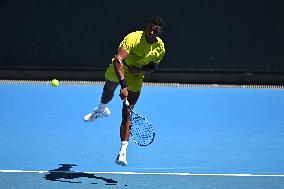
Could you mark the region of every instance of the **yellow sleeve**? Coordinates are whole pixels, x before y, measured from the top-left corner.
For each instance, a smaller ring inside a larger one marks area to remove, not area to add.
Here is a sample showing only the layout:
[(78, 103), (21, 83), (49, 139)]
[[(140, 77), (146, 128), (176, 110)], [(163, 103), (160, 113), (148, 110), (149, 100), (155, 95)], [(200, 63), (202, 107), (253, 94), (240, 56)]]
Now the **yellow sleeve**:
[(139, 41), (138, 38), (137, 32), (133, 32), (129, 34), (123, 39), (124, 40), (120, 43), (119, 48), (124, 47), (127, 52), (128, 53), (129, 53), (134, 50), (135, 47)]
[(165, 52), (163, 50), (163, 53), (159, 54), (159, 56), (155, 59), (154, 63), (159, 63), (162, 59), (164, 56)]
[(165, 49), (164, 44), (161, 40), (160, 42), (160, 46), (157, 50), (158, 54), (157, 52), (157, 56), (155, 60), (154, 59), (154, 63), (159, 63), (161, 61), (165, 54)]

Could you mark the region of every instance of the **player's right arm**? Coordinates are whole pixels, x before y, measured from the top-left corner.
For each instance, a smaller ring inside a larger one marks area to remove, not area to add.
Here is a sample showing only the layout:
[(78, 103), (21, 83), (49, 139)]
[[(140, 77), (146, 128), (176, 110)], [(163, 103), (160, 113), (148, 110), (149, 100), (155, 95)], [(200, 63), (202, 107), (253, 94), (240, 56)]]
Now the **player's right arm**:
[(127, 50), (123, 47), (121, 47), (118, 52), (114, 59), (114, 69), (118, 79), (121, 86), (120, 96), (122, 100), (127, 99), (128, 95), (128, 90), (126, 81), (124, 75), (123, 62), (126, 58), (128, 55), (128, 54)]

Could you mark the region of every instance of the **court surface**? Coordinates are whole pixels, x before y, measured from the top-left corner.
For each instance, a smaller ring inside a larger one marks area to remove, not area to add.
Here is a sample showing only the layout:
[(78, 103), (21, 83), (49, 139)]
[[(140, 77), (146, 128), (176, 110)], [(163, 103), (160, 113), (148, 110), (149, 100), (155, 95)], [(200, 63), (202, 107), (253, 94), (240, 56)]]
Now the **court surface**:
[(62, 85), (58, 87), (52, 87), (46, 84), (2, 84), (0, 86), (0, 188), (7, 189), (52, 188), (163, 188), (219, 189), (240, 188), (256, 189), (263, 188), (276, 189), (284, 187), (284, 89), (228, 88), (188, 87), (144, 86), (139, 102), (134, 110), (146, 118), (154, 125), (156, 132), (156, 139), (149, 147), (140, 147), (130, 140), (127, 157), (128, 167), (117, 166), (114, 161), (120, 147), (119, 130), (121, 119), (121, 103), (117, 89), (114, 100), (108, 105), (112, 112), (110, 117), (91, 123), (85, 123), (82, 119), (85, 114), (89, 112), (98, 104), (102, 90), (103, 85)]

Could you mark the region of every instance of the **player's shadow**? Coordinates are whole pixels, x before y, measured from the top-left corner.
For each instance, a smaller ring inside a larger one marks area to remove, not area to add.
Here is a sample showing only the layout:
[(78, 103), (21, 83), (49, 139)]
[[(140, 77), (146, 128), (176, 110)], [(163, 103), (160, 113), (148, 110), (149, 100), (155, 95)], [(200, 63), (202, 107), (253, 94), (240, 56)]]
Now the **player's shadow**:
[[(60, 166), (59, 168), (52, 170), (48, 171), (50, 172), (44, 176), (45, 179), (51, 181), (63, 182), (74, 183), (83, 183), (79, 181), (72, 181), (73, 179), (82, 178), (87, 178), (101, 180), (105, 182), (105, 185), (117, 185), (117, 181), (115, 181), (115, 180), (102, 177), (99, 177), (94, 174), (86, 173), (82, 172), (78, 172), (72, 171), (70, 169), (75, 166), (78, 166), (74, 164), (59, 164)], [(90, 184), (98, 184), (97, 182), (93, 182)]]

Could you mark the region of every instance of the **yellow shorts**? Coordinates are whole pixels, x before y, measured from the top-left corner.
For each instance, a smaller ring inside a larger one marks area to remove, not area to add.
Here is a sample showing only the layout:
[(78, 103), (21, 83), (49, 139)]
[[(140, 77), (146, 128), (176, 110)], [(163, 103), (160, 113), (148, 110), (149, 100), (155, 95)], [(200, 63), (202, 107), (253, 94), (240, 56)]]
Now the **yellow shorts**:
[[(144, 74), (130, 74), (126, 66), (124, 66), (124, 73), (128, 88), (128, 90), (132, 91), (133, 92), (140, 92), (142, 87), (144, 76)], [(105, 74), (105, 78), (111, 81), (115, 82), (119, 82), (114, 69), (114, 65), (112, 64), (111, 63), (107, 70)]]

